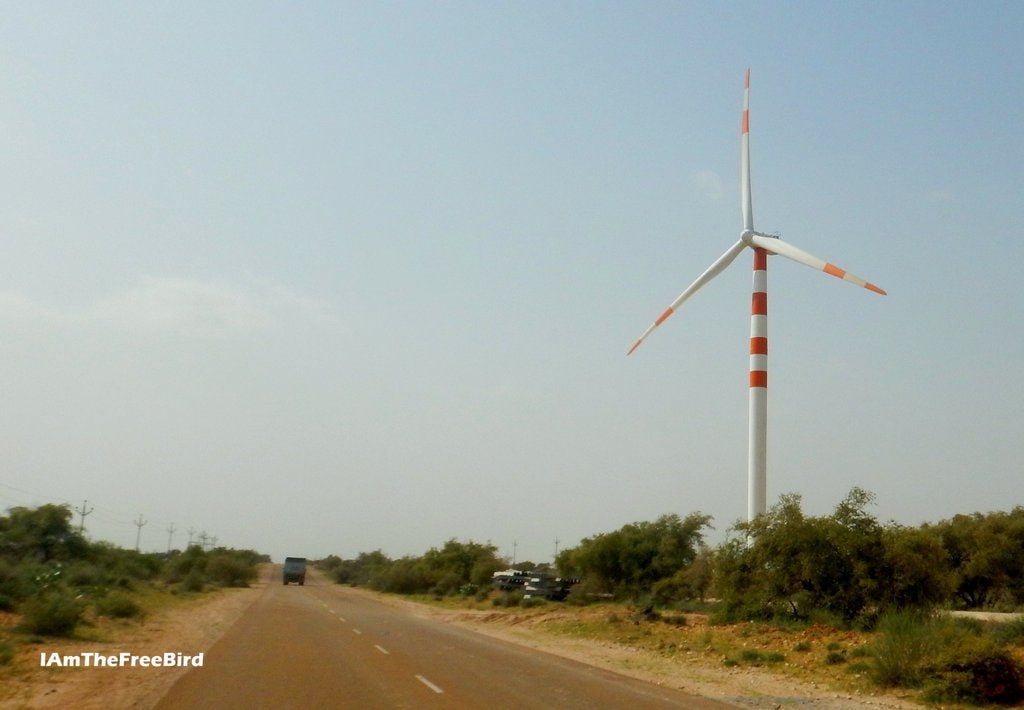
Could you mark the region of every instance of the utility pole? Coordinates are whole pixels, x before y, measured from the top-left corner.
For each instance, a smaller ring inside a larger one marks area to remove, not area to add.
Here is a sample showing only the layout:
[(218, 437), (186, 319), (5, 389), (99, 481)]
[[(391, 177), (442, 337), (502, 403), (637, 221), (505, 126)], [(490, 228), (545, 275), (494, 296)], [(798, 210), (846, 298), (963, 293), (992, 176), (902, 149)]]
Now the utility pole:
[(211, 539), (211, 550), (215, 549), (217, 546), (217, 542), (218, 538), (214, 535)]
[(83, 505), (81, 509), (75, 508), (75, 512), (79, 513), (81, 517), (79, 530), (80, 536), (84, 531), (84, 522), (85, 516), (91, 513), (95, 509), (90, 508), (86, 511), (87, 504), (87, 500), (83, 500)]
[(172, 522), (167, 529), (168, 535), (168, 545), (167, 550), (168, 554), (171, 550), (172, 542), (172, 536), (176, 529), (174, 523)]
[(204, 552), (206, 550), (206, 546), (208, 537), (205, 531), (202, 531), (198, 538), (200, 542), (201, 548)]
[(135, 548), (137, 552), (140, 550), (140, 546), (141, 528), (149, 522), (144, 520), (141, 513), (140, 513), (137, 520), (132, 522), (137, 528), (137, 537), (136, 544)]
[(193, 536), (195, 532), (194, 528), (191, 527), (187, 529), (188, 537), (188, 542), (187, 547), (191, 547), (193, 540)]
[(515, 567), (517, 559), (517, 550), (518, 544), (517, 540), (514, 540), (513, 545), (513, 562), (512, 560), (513, 567)]
[(554, 541), (554, 554), (556, 559), (557, 559), (560, 540), (556, 537)]

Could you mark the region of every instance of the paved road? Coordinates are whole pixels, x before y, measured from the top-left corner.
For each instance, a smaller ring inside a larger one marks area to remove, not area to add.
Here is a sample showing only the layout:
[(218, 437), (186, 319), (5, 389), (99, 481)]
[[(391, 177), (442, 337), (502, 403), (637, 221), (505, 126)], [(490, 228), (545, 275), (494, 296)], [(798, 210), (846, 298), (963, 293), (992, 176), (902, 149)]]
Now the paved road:
[(650, 684), (436, 621), (419, 617), (311, 576), (304, 587), (270, 583), (262, 595), (206, 654), (204, 667), (187, 672), (158, 703), (157, 708), (497, 708), (691, 708), (724, 708), (729, 706)]

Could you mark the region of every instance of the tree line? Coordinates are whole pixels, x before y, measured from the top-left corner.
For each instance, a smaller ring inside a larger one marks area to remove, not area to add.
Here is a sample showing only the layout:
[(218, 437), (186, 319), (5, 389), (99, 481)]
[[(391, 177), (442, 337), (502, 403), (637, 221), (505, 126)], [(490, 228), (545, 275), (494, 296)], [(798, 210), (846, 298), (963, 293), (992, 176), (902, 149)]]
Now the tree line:
[(0, 610), (17, 612), (21, 617), (21, 628), (30, 634), (70, 635), (87, 614), (125, 618), (142, 616), (145, 610), (138, 600), (140, 591), (154, 587), (175, 593), (191, 593), (218, 586), (246, 586), (256, 578), (256, 565), (270, 559), (254, 551), (223, 548), (204, 550), (196, 544), (183, 551), (174, 550), (168, 553), (143, 553), (118, 547), (109, 543), (90, 541), (71, 525), (72, 512), (68, 506), (48, 504), (35, 508), (13, 507), (0, 517)]
[[(1024, 506), (1008, 512), (973, 513), (915, 527), (880, 521), (869, 511), (874, 495), (855, 487), (827, 516), (806, 515), (800, 495), (784, 495), (764, 516), (733, 526), (726, 542), (711, 548), (705, 541), (713, 518), (696, 511), (684, 517), (672, 513), (585, 538), (576, 546), (562, 550), (547, 571), (581, 580), (569, 598), (579, 603), (597, 599), (642, 600), (660, 606), (716, 598), (716, 613), (723, 621), (822, 618), (839, 624), (869, 627), (887, 610), (941, 607), (1011, 609), (1024, 607)], [(319, 563), (336, 581), (394, 593), (443, 595), (474, 592), (487, 587), (494, 571), (510, 566), (493, 545), (451, 540), (420, 555), (392, 559), (379, 550), (348, 559), (332, 555)], [(532, 563), (522, 563), (520, 569), (536, 568)]]

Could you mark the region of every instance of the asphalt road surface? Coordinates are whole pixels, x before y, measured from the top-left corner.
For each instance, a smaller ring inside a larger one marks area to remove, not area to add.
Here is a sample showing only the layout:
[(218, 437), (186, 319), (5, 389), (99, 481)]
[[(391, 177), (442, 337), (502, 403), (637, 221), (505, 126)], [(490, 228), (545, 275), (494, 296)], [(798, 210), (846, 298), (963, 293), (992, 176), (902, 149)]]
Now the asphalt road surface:
[(720, 703), (689, 695), (415, 615), (332, 584), (317, 575), (308, 575), (306, 586), (281, 585), (279, 568), (262, 595), (206, 654), (203, 667), (187, 672), (156, 705), (160, 709), (201, 708), (578, 708), (582, 709), (695, 708), (726, 708)]

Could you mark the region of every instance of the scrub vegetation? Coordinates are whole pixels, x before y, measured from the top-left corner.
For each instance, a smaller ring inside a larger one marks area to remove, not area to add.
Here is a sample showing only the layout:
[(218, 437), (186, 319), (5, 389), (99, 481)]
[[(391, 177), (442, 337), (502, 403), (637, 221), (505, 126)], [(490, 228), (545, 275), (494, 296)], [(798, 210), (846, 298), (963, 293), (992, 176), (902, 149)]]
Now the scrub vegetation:
[(194, 545), (183, 552), (143, 553), (85, 539), (70, 523), (72, 513), (67, 506), (45, 505), (35, 508), (15, 507), (0, 517), (0, 609), (13, 623), (5, 626), (0, 642), (0, 665), (12, 655), (1, 651), (34, 636), (72, 636), (98, 624), (100, 619), (141, 619), (152, 607), (160, 605), (161, 596), (189, 594), (224, 586), (246, 586), (256, 577), (256, 564), (268, 560), (254, 551), (221, 548), (206, 550)]
[[(347, 561), (334, 556), (320, 562), (336, 581), (394, 593), (425, 594), (465, 608), (488, 609), (540, 618), (548, 631), (622, 641), (622, 629), (631, 629), (627, 643), (649, 645), (655, 650), (687, 648), (686, 654), (705, 653), (730, 666), (749, 665), (780, 672), (811, 668), (849, 683), (904, 689), (934, 703), (1005, 704), (1024, 702), (1024, 616), (1004, 624), (949, 617), (949, 610), (1024, 611), (1024, 506), (1008, 512), (976, 513), (914, 527), (879, 522), (868, 510), (874, 496), (855, 487), (828, 516), (806, 516), (799, 495), (787, 495), (756, 521), (736, 524), (726, 542), (712, 549), (703, 538), (712, 520), (704, 514), (668, 515), (589, 537), (559, 554), (551, 572), (580, 579), (564, 604), (542, 604), (536, 609), (522, 609), (519, 594), (487, 589), (491, 573), (508, 565), (491, 546), (451, 541), (420, 556), (391, 560), (378, 550)], [(750, 635), (777, 641), (746, 648)], [(700, 645), (697, 634), (717, 635), (719, 643)]]

